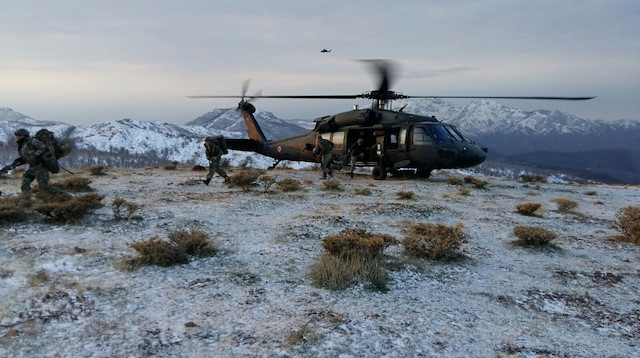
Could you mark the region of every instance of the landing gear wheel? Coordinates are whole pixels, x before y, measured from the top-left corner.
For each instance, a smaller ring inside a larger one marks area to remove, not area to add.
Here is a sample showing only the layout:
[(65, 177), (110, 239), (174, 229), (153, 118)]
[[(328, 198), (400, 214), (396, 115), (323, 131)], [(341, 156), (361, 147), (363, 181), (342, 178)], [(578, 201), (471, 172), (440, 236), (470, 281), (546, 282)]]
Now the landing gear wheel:
[(420, 168), (416, 170), (416, 174), (418, 177), (426, 179), (430, 177), (431, 175), (432, 169)]
[(387, 172), (385, 168), (382, 166), (378, 165), (374, 167), (372, 171), (372, 176), (374, 180), (385, 180), (387, 176)]

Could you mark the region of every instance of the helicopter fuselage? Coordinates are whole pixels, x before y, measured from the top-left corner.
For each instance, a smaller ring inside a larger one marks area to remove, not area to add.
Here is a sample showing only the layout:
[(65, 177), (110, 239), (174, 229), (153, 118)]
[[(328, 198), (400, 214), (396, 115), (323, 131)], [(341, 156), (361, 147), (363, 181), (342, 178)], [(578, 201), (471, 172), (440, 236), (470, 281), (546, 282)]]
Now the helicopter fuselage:
[(280, 160), (320, 162), (321, 158), (314, 155), (312, 151), (320, 137), (328, 140), (333, 143), (332, 152), (348, 162), (347, 154), (350, 147), (360, 139), (364, 142), (365, 152), (355, 165), (374, 167), (372, 174), (375, 179), (385, 179), (387, 171), (393, 173), (402, 169), (414, 169), (423, 176), (428, 177), (430, 172), (435, 169), (458, 168), (472, 167), (485, 161), (487, 149), (479, 146), (467, 138), (454, 126), (446, 123), (440, 122), (434, 117), (413, 115), (408, 113), (377, 109), (354, 110), (316, 119), (316, 124), (314, 130), (296, 136), (274, 140), (266, 140), (253, 115), (254, 107), (248, 104), (241, 107), (243, 116), (247, 124), (250, 139), (227, 139), (228, 149), (251, 151)]

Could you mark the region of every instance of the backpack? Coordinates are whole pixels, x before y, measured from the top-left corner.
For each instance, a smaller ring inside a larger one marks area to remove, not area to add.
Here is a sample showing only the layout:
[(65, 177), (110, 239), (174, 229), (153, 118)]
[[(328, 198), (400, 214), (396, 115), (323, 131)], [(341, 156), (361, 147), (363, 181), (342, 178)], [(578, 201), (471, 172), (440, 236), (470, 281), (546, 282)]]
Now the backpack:
[(44, 143), (48, 150), (43, 153), (40, 158), (49, 172), (54, 173), (58, 173), (60, 169), (57, 160), (69, 154), (73, 148), (73, 142), (69, 139), (61, 139), (55, 138), (54, 133), (44, 128), (36, 131), (35, 138)]

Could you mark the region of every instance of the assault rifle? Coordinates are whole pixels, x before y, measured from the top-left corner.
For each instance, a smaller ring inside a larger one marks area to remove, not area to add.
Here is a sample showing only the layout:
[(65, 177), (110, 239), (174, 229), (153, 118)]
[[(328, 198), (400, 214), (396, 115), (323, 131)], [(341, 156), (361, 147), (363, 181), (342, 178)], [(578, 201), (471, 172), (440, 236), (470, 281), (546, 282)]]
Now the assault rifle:
[(5, 174), (11, 170), (15, 168), (24, 164), (25, 162), (21, 159), (23, 158), (17, 158), (10, 164), (5, 166), (1, 169), (0, 170), (0, 174)]

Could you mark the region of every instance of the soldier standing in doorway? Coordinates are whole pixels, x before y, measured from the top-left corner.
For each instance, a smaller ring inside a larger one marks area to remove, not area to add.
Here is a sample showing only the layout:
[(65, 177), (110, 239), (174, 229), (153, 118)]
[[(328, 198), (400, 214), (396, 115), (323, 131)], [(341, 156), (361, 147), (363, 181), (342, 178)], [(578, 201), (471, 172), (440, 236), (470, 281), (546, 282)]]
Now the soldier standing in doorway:
[(206, 151), (206, 156), (210, 163), (209, 166), (209, 171), (205, 180), (203, 180), (203, 184), (209, 185), (210, 182), (215, 173), (218, 173), (221, 177), (226, 179), (228, 176), (226, 172), (220, 166), (221, 162), (221, 158), (224, 153), (222, 149), (218, 145), (216, 138), (212, 137), (206, 137), (204, 144)]
[(366, 148), (364, 144), (364, 138), (359, 138), (349, 149), (346, 156), (349, 156), (351, 161), (351, 166), (350, 175), (353, 179), (353, 174), (357, 161), (364, 161), (364, 159)]

